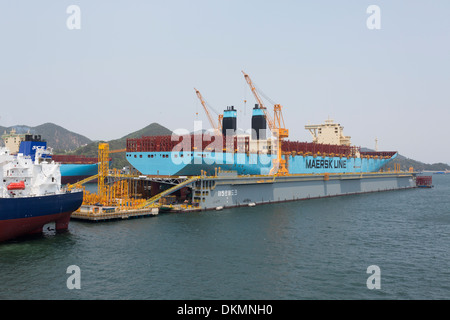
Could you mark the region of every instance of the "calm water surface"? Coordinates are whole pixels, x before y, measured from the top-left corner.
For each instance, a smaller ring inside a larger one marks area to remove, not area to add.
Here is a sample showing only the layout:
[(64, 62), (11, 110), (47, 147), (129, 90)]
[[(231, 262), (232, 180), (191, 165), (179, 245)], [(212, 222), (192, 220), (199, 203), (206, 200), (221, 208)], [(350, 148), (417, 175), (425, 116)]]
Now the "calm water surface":
[[(0, 299), (222, 299), (295, 299), (450, 299), (450, 175), (433, 175), (434, 189), (417, 189), (349, 196), (252, 207), (184, 214), (166, 214), (154, 217), (102, 223), (91, 223), (72, 220), (68, 232), (56, 235), (51, 231), (40, 237), (0, 244)], [(69, 276), (66, 272), (69, 265), (77, 265), (81, 271), (81, 289), (68, 290), (66, 283)], [(381, 271), (381, 289), (368, 290), (366, 283), (368, 278), (367, 267), (377, 265)]]

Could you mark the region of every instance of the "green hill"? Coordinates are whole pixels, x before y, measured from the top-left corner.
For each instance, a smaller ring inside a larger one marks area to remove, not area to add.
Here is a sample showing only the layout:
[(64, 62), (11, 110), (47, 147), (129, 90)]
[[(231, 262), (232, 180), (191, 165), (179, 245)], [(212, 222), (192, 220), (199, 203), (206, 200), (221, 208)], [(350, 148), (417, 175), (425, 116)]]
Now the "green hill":
[[(83, 155), (91, 157), (97, 157), (98, 153), (98, 144), (101, 142), (108, 142), (110, 150), (117, 150), (126, 148), (126, 140), (130, 138), (138, 138), (144, 136), (171, 135), (172, 131), (165, 127), (157, 123), (152, 123), (144, 128), (126, 135), (122, 138), (108, 141), (99, 141), (93, 142), (87, 145), (77, 149), (73, 154)], [(111, 167), (120, 169), (126, 166), (129, 166), (129, 164), (125, 157), (124, 151), (119, 153), (111, 153)]]
[(450, 170), (450, 166), (448, 164), (442, 163), (437, 163), (429, 164), (418, 161), (411, 159), (410, 159), (399, 154), (396, 159), (390, 162), (387, 168), (391, 168), (392, 171), (394, 164), (400, 164), (401, 171), (402, 170), (408, 170), (411, 166), (416, 171), (421, 171), (425, 170), (430, 171), (441, 171)]
[(73, 132), (66, 129), (62, 127), (52, 123), (47, 123), (34, 127), (23, 125), (17, 125), (9, 127), (0, 127), (0, 132), (2, 135), (5, 131), (9, 133), (11, 129), (15, 129), (17, 133), (22, 134), (28, 133), (36, 135), (41, 135), (42, 139), (46, 140), (49, 147), (53, 148), (54, 151), (60, 153), (69, 152), (77, 149), (82, 146), (87, 145), (93, 141), (84, 136)]
[[(411, 166), (416, 171), (421, 171), (425, 170), (434, 171), (441, 171), (450, 170), (450, 165), (443, 163), (439, 163), (429, 164), (408, 158), (398, 153), (398, 156), (387, 165), (386, 168), (394, 169), (394, 164), (399, 164), (402, 171), (403, 170), (408, 171)], [(374, 151), (374, 150), (366, 148), (361, 148), (361, 151)]]

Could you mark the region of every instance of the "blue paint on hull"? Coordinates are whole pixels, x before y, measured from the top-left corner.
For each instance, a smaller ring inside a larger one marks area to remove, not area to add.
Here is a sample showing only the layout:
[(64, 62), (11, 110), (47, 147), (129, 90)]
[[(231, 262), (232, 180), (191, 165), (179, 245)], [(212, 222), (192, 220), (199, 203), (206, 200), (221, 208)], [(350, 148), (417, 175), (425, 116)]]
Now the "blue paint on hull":
[(72, 193), (66, 193), (62, 194), (32, 197), (14, 198), (0, 198), (0, 221), (7, 220), (39, 217), (67, 212), (72, 212), (76, 210), (81, 206), (83, 199), (83, 192), (74, 192)]
[[(277, 156), (269, 156), (253, 154), (237, 153), (184, 152), (129, 152), (126, 156), (128, 162), (143, 174), (148, 175), (168, 175), (173, 176), (188, 175), (200, 175), (202, 170), (207, 171), (210, 175), (214, 173), (216, 168), (221, 168), (221, 170), (234, 170), (243, 175), (247, 174), (252, 175), (269, 174), (272, 164), (272, 159)], [(377, 172), (398, 155), (396, 154), (389, 159), (361, 158), (319, 157), (297, 155), (295, 156), (288, 156), (288, 169), (290, 174), (340, 173)]]
[(44, 225), (50, 222), (55, 222), (55, 229), (58, 231), (67, 229), (72, 212), (76, 210), (81, 206), (83, 199), (83, 191), (78, 192), (32, 197), (4, 198), (0, 198), (0, 242), (12, 239), (21, 236), (41, 232)]
[(92, 164), (61, 164), (60, 167), (61, 176), (64, 177), (91, 176), (96, 175), (98, 172), (98, 166), (97, 162)]

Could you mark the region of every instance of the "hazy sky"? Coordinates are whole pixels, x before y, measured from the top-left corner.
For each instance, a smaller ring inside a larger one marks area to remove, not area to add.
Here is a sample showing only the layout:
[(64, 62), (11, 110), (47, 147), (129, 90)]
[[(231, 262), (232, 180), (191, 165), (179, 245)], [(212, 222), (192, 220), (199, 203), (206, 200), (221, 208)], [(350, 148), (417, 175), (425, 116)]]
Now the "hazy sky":
[[(344, 126), (344, 134), (352, 136), (352, 144), (374, 148), (376, 137), (380, 150), (396, 150), (405, 156), (426, 162), (450, 162), (449, 126), (450, 110), (450, 0), (419, 1), (333, 0), (325, 1), (235, 0), (131, 1), (12, 1), (0, 0), (0, 126), (22, 124), (34, 126), (47, 122), (52, 122), (93, 139), (116, 139), (156, 121), (172, 130), (182, 127), (192, 131), (194, 119), (203, 120), (206, 128), (209, 124), (194, 90), (198, 89), (211, 106), (220, 111), (232, 104), (238, 109), (238, 127), (246, 129), (250, 128), (251, 109), (255, 101), (241, 71), (247, 72), (260, 89), (274, 101), (283, 105), (283, 114), (292, 140), (312, 141), (303, 125), (321, 123), (329, 117)], [(65, 12), (70, 5), (78, 5), (81, 11), (80, 29), (69, 30), (66, 23), (71, 14)], [(372, 15), (365, 11), (371, 5), (379, 5), (381, 29), (368, 29), (366, 21)]]

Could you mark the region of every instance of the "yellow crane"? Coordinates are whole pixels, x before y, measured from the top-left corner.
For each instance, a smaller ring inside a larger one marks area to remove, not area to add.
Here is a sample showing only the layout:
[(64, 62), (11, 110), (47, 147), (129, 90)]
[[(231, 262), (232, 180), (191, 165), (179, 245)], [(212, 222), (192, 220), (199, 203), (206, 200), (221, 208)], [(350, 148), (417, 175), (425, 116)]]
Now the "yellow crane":
[(199, 99), (204, 109), (210, 123), (217, 135), (221, 135), (222, 133), (222, 123), (223, 115), (219, 113), (218, 119), (218, 123), (215, 122), (212, 117), (209, 111), (209, 109), (210, 109), (217, 113), (218, 112), (214, 111), (210, 106), (208, 109), (208, 105), (206, 102), (203, 98), (201, 94), (198, 90), (194, 88)]
[(98, 195), (103, 198), (106, 192), (105, 180), (109, 172), (109, 144), (107, 143), (99, 143), (98, 150), (98, 162), (99, 160), (98, 169)]
[[(107, 206), (111, 205), (119, 207), (119, 210), (125, 209), (136, 208), (141, 205), (144, 201), (143, 199), (134, 199), (130, 198), (130, 178), (138, 177), (136, 175), (119, 173), (117, 169), (110, 170), (109, 164), (110, 160), (110, 154), (122, 152), (126, 152), (126, 149), (110, 150), (108, 143), (99, 143), (98, 148), (98, 174), (78, 182), (73, 185), (68, 185), (68, 189), (77, 188), (82, 188), (82, 185), (97, 178), (98, 183), (97, 188), (97, 193), (92, 193), (84, 189), (83, 204), (88, 205), (92, 205), (100, 203)], [(109, 185), (105, 182), (108, 177), (118, 180)]]
[(259, 105), (260, 109), (264, 112), (266, 120), (271, 131), (273, 130), (274, 126), (274, 125), (273, 121), (262, 100), (259, 95), (255, 86), (249, 76), (249, 75), (242, 71), (244, 75), (244, 77), (248, 84)]
[(106, 194), (106, 189), (105, 180), (109, 173), (109, 160), (110, 162), (109, 155), (112, 153), (125, 152), (127, 149), (109, 150), (109, 143), (99, 143), (98, 150), (98, 162), (99, 160), (98, 168), (98, 195), (103, 198)]
[(289, 173), (286, 167), (286, 160), (282, 158), (282, 139), (289, 137), (289, 130), (285, 128), (284, 119), (282, 113), (282, 107), (279, 103), (274, 105), (274, 121), (271, 117), (258, 93), (256, 88), (249, 76), (243, 70), (244, 77), (248, 84), (259, 105), (260, 109), (264, 112), (266, 120), (270, 129), (272, 133), (276, 138), (277, 144), (276, 148), (277, 150), (277, 158), (272, 160), (273, 164), (270, 174), (286, 175)]

